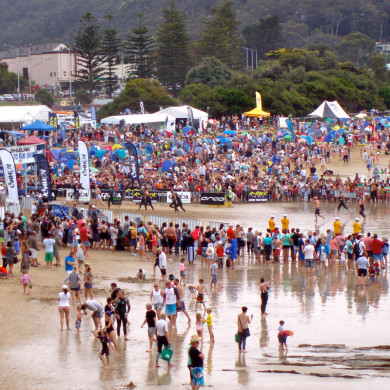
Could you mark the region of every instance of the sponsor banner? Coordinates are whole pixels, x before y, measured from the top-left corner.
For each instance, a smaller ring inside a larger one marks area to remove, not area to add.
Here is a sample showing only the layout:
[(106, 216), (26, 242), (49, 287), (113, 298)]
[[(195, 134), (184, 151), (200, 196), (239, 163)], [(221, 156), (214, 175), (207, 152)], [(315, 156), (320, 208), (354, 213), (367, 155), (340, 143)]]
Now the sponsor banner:
[(51, 190), (51, 201), (56, 201), (56, 200), (58, 196), (58, 190)]
[(89, 193), (90, 187), (90, 174), (89, 163), (88, 150), (86, 144), (82, 141), (78, 141), (78, 145), (80, 164), (80, 182), (83, 189)]
[[(121, 205), (123, 200), (124, 195), (124, 191), (120, 190), (114, 190), (113, 193), (113, 199), (112, 204), (117, 205)], [(110, 191), (112, 191), (108, 188), (102, 188), (101, 191), (101, 196), (103, 201), (107, 201), (108, 202), (110, 198)]]
[(131, 143), (125, 143), (124, 145), (127, 150), (128, 150), (129, 158), (130, 177), (133, 183), (135, 181), (139, 183), (139, 172), (138, 155), (136, 147)]
[(16, 172), (14, 160), (12, 154), (8, 150), (2, 149), (0, 151), (0, 158), (3, 166), (5, 179), (7, 185), (8, 193), (8, 198), (12, 201), (18, 201), (18, 189), (16, 176)]
[[(191, 203), (191, 192), (175, 192), (181, 199), (181, 200), (183, 204), (187, 204)], [(172, 192), (166, 192), (167, 196), (167, 200), (166, 201), (167, 203), (171, 203), (172, 201)]]
[[(79, 202), (89, 202), (90, 198), (90, 192), (82, 189), (80, 189), (79, 192), (80, 196), (79, 197)], [(74, 201), (74, 190), (73, 188), (70, 188), (66, 189), (66, 201)]]
[(39, 182), (40, 180), (41, 188), (41, 194), (45, 199), (49, 199), (49, 194), (51, 194), (51, 181), (48, 161), (47, 160), (43, 155), (35, 155), (34, 158), (36, 162), (37, 170), (37, 175)]
[(250, 191), (248, 195), (248, 202), (256, 203), (259, 202), (267, 202), (268, 200), (268, 192), (266, 191)]
[(35, 163), (34, 155), (44, 155), (44, 145), (28, 145), (22, 146), (14, 146), (3, 148), (7, 150), (12, 154), (15, 164), (20, 164)]
[[(149, 194), (153, 203), (162, 202), (166, 202), (167, 192), (162, 190), (149, 190)], [(133, 202), (138, 203), (140, 204), (143, 192), (144, 191), (136, 189), (138, 190), (132, 190), (132, 196)]]
[(200, 202), (201, 204), (212, 205), (224, 205), (225, 201), (225, 194), (220, 192), (217, 193), (203, 192), (201, 193), (200, 194)]

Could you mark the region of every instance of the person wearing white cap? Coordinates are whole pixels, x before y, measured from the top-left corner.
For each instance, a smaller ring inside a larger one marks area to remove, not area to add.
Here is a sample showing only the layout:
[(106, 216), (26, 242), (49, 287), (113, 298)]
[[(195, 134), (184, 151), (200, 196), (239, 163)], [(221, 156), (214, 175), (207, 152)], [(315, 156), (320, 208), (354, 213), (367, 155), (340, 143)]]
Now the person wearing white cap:
[(282, 220), (281, 218), (282, 229), (282, 233), (284, 229), (288, 229), (286, 230), (289, 231), (289, 219), (287, 218), (287, 214), (284, 214)]
[(66, 322), (67, 330), (70, 330), (69, 325), (69, 316), (70, 308), (69, 301), (71, 296), (69, 292), (68, 293), (68, 288), (66, 284), (61, 287), (62, 291), (58, 295), (58, 309), (60, 316), (60, 323), (61, 331), (63, 331), (64, 317)]
[(271, 231), (272, 232), (275, 228), (275, 224), (274, 217), (275, 216), (271, 215), (269, 221), (269, 228)]
[(336, 236), (341, 234), (342, 226), (340, 222), (340, 218), (339, 217), (335, 217), (334, 228), (334, 232)]
[(355, 222), (353, 224), (353, 233), (356, 235), (362, 232), (362, 226), (359, 221), (360, 221), (359, 218), (355, 218)]

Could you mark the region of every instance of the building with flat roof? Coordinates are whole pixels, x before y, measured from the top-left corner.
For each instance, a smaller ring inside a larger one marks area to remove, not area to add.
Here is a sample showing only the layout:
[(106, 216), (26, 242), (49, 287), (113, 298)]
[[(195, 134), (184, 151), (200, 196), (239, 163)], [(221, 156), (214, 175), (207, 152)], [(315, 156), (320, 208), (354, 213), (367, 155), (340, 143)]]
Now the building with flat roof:
[(27, 80), (32, 80), (36, 86), (49, 88), (68, 89), (70, 83), (74, 80), (77, 70), (77, 58), (76, 53), (63, 43), (52, 43), (50, 44), (32, 45), (17, 49), (11, 48), (9, 50), (0, 52), (0, 61), (6, 63), (10, 72), (18, 73)]

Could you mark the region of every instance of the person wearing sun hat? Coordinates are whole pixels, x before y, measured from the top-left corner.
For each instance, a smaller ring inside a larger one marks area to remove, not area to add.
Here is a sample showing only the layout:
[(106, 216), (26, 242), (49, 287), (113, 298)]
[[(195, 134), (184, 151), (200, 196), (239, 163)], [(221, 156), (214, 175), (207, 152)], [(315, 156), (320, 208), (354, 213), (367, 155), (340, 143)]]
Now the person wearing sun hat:
[(201, 339), (197, 334), (192, 334), (190, 341), (190, 347), (188, 353), (189, 359), (188, 363), (190, 369), (191, 377), (192, 382), (191, 383), (192, 390), (198, 390), (202, 386), (204, 386), (203, 363), (205, 356), (199, 349), (199, 346)]
[(334, 232), (336, 236), (341, 234), (342, 226), (340, 222), (340, 218), (339, 217), (335, 217), (334, 228)]

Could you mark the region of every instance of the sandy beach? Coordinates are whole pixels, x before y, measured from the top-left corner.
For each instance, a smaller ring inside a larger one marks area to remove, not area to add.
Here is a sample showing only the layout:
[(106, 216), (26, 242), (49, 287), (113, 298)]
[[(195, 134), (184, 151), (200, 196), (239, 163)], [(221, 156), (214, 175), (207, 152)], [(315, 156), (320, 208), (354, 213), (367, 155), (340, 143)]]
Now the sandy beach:
[[(306, 278), (304, 269), (295, 264), (257, 264), (246, 256), (233, 271), (224, 269), (218, 273), (219, 284), (216, 290), (207, 297), (207, 305), (213, 309), (215, 345), (209, 344), (206, 328), (204, 344), (206, 385), (216, 388), (258, 389), (261, 384), (270, 389), (295, 389), (298, 379), (302, 390), (318, 386), (330, 389), (354, 389), (358, 388), (383, 389), (389, 380), (390, 347), (374, 348), (387, 343), (390, 298), (386, 271), (381, 276), (377, 287), (356, 287), (356, 276), (339, 266), (317, 270), (317, 281), (311, 281)], [(93, 326), (90, 316), (84, 316), (80, 336), (74, 329), (76, 306), (71, 307), (71, 331), (60, 332), (57, 297), (66, 275), (63, 266), (63, 260), (69, 249), (61, 249), (61, 268), (46, 269), (45, 265), (29, 269), (33, 287), (30, 296), (23, 295), (18, 263), (15, 267), (15, 276), (10, 280), (0, 279), (0, 325), (3, 337), (0, 344), (2, 363), (0, 389), (124, 389), (131, 380), (138, 389), (189, 388), (189, 379), (186, 354), (188, 342), (195, 329), (193, 323), (189, 326), (184, 315), (179, 315), (177, 332), (169, 330), (174, 349), (173, 368), (169, 371), (164, 363), (158, 371), (154, 366), (155, 351), (150, 355), (145, 352), (148, 344), (146, 328), (140, 329), (145, 313), (145, 306), (153, 286), (152, 263), (132, 256), (125, 252), (89, 251), (88, 261), (95, 275), (93, 291), (96, 299), (103, 304), (110, 293), (110, 283), (115, 280), (131, 301), (129, 342), (120, 341), (118, 354), (111, 353), (112, 363), (110, 369), (103, 369), (98, 356), (100, 344), (91, 333)], [(238, 204), (231, 209), (186, 204), (187, 214), (180, 213), (180, 217), (237, 223), (265, 230), (271, 209), (278, 222), (284, 212), (288, 213), (291, 227), (314, 229), (313, 205), (301, 203), (268, 203), (264, 204)], [(254, 318), (246, 356), (238, 356), (234, 335), (236, 331), (236, 319), (242, 305), (247, 305)], [(387, 223), (388, 206), (384, 205), (368, 205), (368, 216), (365, 230), (390, 235), (390, 228)], [(364, 176), (367, 171), (357, 149), (353, 152), (350, 164), (344, 167), (338, 158), (327, 165), (336, 174), (353, 176), (357, 172)], [(259, 278), (275, 279), (270, 296), (268, 319), (260, 320)], [(288, 327), (294, 330), (294, 337), (288, 340), (289, 354), (287, 358), (281, 357), (278, 350), (277, 330), (279, 319), (284, 319)], [(198, 263), (187, 271), (187, 283), (196, 283), (201, 276), (210, 283), (210, 271)], [(323, 204), (326, 222), (317, 228), (321, 232), (332, 226), (337, 204)], [(168, 257), (168, 273), (179, 274), (179, 256)], [(167, 204), (157, 204), (155, 214), (170, 217), (174, 214)], [(194, 323), (195, 306), (187, 290), (186, 304)], [(147, 280), (141, 283), (133, 278), (140, 267), (146, 270)], [(119, 211), (137, 212), (138, 205), (126, 202)], [(350, 231), (352, 227), (351, 216), (342, 215), (345, 231)], [(381, 156), (380, 167), (387, 167), (387, 156)], [(44, 250), (39, 251), (39, 261), (43, 264)]]

